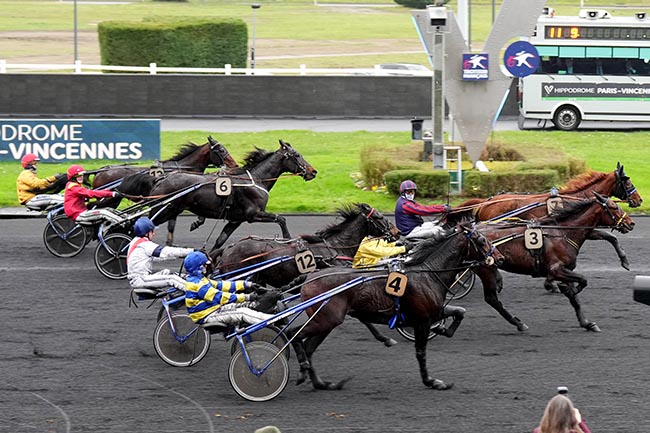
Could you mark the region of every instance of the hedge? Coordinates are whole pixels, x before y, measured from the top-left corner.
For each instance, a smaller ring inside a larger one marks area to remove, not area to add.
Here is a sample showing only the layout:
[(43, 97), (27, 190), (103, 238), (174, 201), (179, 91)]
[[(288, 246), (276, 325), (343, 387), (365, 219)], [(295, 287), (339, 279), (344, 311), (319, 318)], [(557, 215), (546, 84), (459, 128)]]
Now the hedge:
[(245, 68), (247, 64), (247, 54), (248, 36), (246, 23), (240, 19), (208, 19), (184, 18), (174, 19), (150, 18), (143, 22), (121, 21), (103, 21), (98, 26), (98, 32), (102, 65), (148, 66), (151, 62), (163, 67), (223, 68), (226, 63), (236, 68)]
[(465, 172), (463, 190), (464, 195), (471, 197), (481, 197), (483, 198), (506, 192), (537, 192), (548, 191), (551, 187), (560, 185), (560, 179), (557, 171), (553, 169), (536, 169), (538, 170), (516, 171), (506, 171), (482, 172), (473, 170)]
[(444, 170), (439, 170), (435, 171), (429, 170), (394, 170), (385, 173), (384, 177), (387, 189), (391, 194), (399, 195), (399, 187), (402, 181), (409, 179), (415, 182), (417, 186), (417, 195), (421, 197), (438, 197), (447, 196), (448, 192), (449, 178), (449, 173)]

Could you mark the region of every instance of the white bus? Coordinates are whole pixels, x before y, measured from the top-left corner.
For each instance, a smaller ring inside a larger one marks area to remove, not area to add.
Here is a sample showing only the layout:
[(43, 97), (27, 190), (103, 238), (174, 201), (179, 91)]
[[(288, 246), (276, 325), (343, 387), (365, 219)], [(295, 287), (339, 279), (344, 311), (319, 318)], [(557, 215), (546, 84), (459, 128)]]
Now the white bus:
[(556, 128), (563, 130), (575, 130), (582, 120), (635, 121), (650, 121), (650, 14), (626, 12), (629, 16), (615, 17), (605, 10), (582, 10), (578, 17), (556, 16), (551, 8), (545, 8), (544, 14), (539, 17), (534, 35), (529, 40), (538, 50), (540, 57), (540, 66), (534, 74), (520, 79), (518, 88), (519, 126), (523, 130), (525, 119), (536, 119), (538, 126), (545, 126), (548, 120), (552, 121)]

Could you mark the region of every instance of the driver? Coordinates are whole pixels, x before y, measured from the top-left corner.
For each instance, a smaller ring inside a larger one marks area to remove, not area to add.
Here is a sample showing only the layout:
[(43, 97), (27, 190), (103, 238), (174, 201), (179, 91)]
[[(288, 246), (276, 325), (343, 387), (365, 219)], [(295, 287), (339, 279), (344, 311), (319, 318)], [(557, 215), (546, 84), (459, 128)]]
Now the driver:
[(210, 280), (205, 276), (206, 266), (209, 262), (208, 258), (203, 252), (195, 251), (185, 256), (184, 267), (188, 274), (185, 289), (185, 303), (191, 319), (195, 322), (201, 324), (216, 324), (222, 326), (236, 326), (243, 322), (249, 324), (253, 324), (274, 316), (251, 309), (252, 303), (247, 301), (256, 301), (258, 297), (257, 293), (244, 294), (243, 291), (250, 288), (259, 290), (260, 286), (248, 281)]
[(410, 245), (402, 244), (400, 246), (401, 242), (390, 242), (384, 239), (377, 238), (365, 237), (361, 242), (359, 247), (353, 259), (352, 268), (360, 268), (371, 267), (381, 263), (383, 260), (397, 255), (404, 254), (410, 249)]
[(395, 219), (397, 228), (400, 230), (401, 235), (407, 238), (425, 237), (429, 237), (436, 233), (440, 228), (436, 223), (431, 221), (425, 222), (422, 217), (437, 214), (450, 212), (451, 208), (448, 204), (440, 205), (424, 205), (415, 201), (415, 195), (417, 188), (416, 184), (411, 180), (405, 180), (400, 185), (400, 196), (396, 204), (395, 211)]
[(62, 194), (39, 194), (40, 191), (45, 191), (57, 181), (57, 176), (51, 176), (41, 179), (37, 176), (37, 165), (40, 160), (36, 154), (28, 153), (22, 157), (21, 162), (23, 169), (16, 181), (17, 193), (19, 203), (33, 209), (45, 209), (51, 206), (63, 204), (64, 198)]
[(161, 246), (153, 241), (156, 226), (149, 218), (142, 216), (134, 223), (133, 230), (136, 237), (130, 243), (127, 254), (127, 276), (130, 285), (133, 289), (148, 288), (162, 289), (172, 286), (180, 290), (185, 290), (185, 280), (179, 276), (170, 273), (169, 268), (153, 273), (153, 262), (185, 257), (195, 250), (191, 248), (185, 248), (165, 246)]
[(100, 220), (106, 220), (112, 223), (120, 223), (124, 220), (111, 210), (103, 208), (101, 209), (88, 209), (86, 203), (89, 198), (98, 198), (121, 197), (121, 195), (118, 191), (102, 190), (94, 190), (85, 188), (82, 184), (85, 171), (83, 167), (79, 165), (71, 165), (68, 169), (67, 173), (69, 181), (66, 185), (64, 197), (64, 209), (65, 213), (69, 218), (78, 223), (90, 225)]

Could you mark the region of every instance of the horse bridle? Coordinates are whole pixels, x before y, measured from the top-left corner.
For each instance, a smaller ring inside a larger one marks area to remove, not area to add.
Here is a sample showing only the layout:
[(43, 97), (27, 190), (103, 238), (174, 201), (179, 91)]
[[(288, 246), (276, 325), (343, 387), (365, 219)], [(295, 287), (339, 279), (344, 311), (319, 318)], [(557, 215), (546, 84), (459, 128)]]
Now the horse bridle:
[(475, 248), (478, 252), (482, 254), (484, 258), (483, 263), (488, 266), (494, 265), (495, 261), (493, 257), (494, 252), (496, 249), (496, 247), (484, 237), (490, 246), (490, 250), (486, 252), (481, 246), (477, 244), (478, 240), (477, 239), (476, 233), (479, 233), (475, 227), (471, 229), (471, 230), (463, 226), (463, 230), (465, 233), (465, 235), (470, 242), (470, 245)]
[(610, 218), (616, 223), (613, 227), (612, 225), (612, 230), (620, 230), (621, 225), (623, 221), (627, 215), (628, 214), (619, 207), (619, 206), (615, 204), (618, 209), (621, 209), (622, 214), (619, 219), (613, 214), (608, 204), (610, 200), (607, 200), (603, 202), (599, 201), (599, 203), (605, 210)]
[(616, 171), (616, 187), (612, 195), (622, 200), (629, 201), (631, 195), (637, 191), (635, 186), (630, 182), (631, 187), (628, 189), (625, 182), (629, 181), (629, 177), (621, 174), (618, 169)]
[(307, 162), (303, 163), (302, 159), (297, 151), (291, 148), (287, 147), (283, 147), (282, 154), (285, 159), (290, 159), (299, 167), (300, 171), (298, 174), (303, 177), (307, 174)]
[(367, 215), (364, 215), (368, 223), (371, 225), (385, 236), (392, 236), (390, 224), (380, 225), (378, 221), (372, 216), (376, 213), (376, 209), (371, 207)]

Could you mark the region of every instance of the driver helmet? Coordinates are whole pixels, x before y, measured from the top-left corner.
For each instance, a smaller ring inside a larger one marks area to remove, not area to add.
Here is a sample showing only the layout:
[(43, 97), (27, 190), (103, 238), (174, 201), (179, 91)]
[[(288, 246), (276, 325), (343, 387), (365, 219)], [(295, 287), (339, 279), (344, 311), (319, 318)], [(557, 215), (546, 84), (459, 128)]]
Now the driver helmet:
[(68, 179), (72, 179), (78, 175), (82, 175), (85, 171), (83, 167), (80, 165), (74, 164), (76, 165), (71, 165), (67, 171), (67, 173)]
[(202, 252), (198, 251), (194, 251), (186, 256), (184, 260), (184, 266), (189, 275), (201, 275), (203, 267), (209, 260), (206, 254)]
[(404, 180), (400, 185), (400, 193), (403, 193), (408, 190), (417, 190), (417, 187), (415, 183), (411, 180)]
[(136, 220), (133, 226), (134, 234), (138, 237), (144, 237), (146, 234), (155, 229), (154, 223), (147, 217), (143, 216)]
[(26, 154), (22, 157), (21, 162), (23, 168), (27, 168), (28, 166), (33, 165), (34, 162), (40, 161), (40, 160), (36, 154), (32, 153), (27, 153), (29, 154)]

